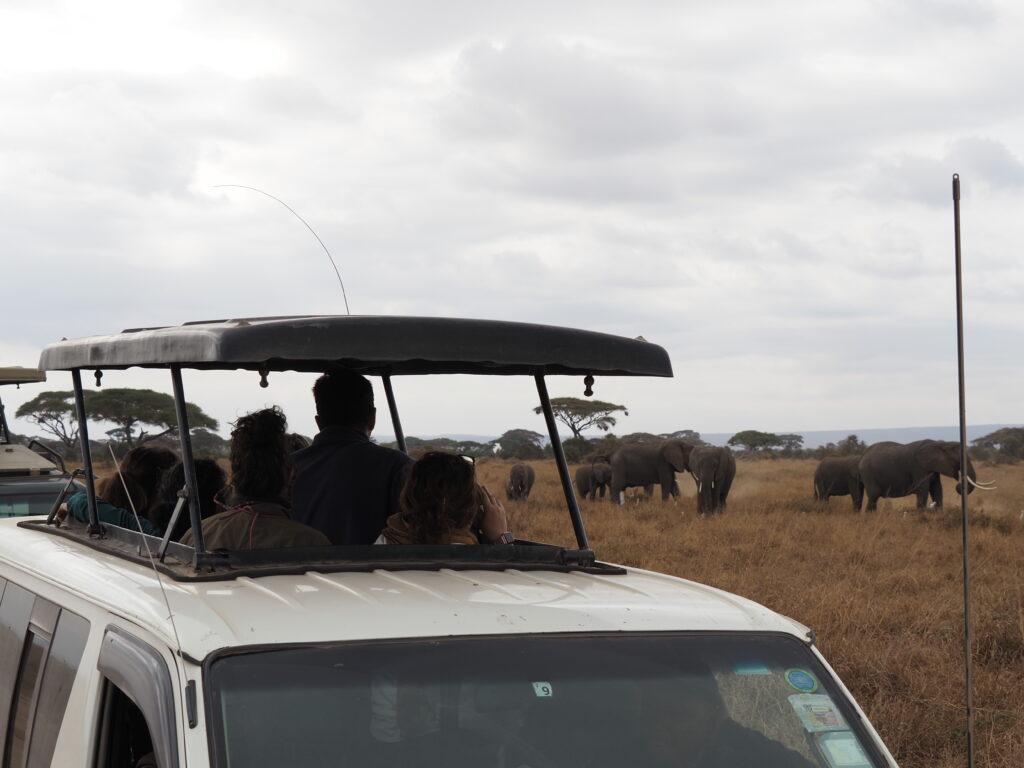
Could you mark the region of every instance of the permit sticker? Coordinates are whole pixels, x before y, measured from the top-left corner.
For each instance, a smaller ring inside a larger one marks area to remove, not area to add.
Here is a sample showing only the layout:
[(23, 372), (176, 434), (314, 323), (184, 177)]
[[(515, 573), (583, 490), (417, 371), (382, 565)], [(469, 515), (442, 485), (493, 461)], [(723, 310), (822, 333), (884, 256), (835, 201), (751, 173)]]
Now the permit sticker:
[(830, 768), (871, 768), (870, 760), (854, 736), (850, 731), (820, 733), (817, 739), (820, 750), (828, 762)]
[(772, 674), (771, 670), (762, 662), (757, 660), (745, 660), (737, 663), (734, 667), (734, 673), (738, 675), (760, 675), (767, 676)]
[(790, 703), (806, 731), (813, 733), (828, 731), (848, 730), (848, 726), (828, 695), (822, 694), (795, 694), (788, 697)]
[(785, 671), (784, 675), (787, 682), (791, 687), (804, 693), (814, 693), (818, 688), (818, 683), (814, 676), (807, 670), (797, 668), (793, 668)]
[(539, 697), (549, 697), (553, 696), (553, 690), (550, 682), (532, 682), (535, 696)]

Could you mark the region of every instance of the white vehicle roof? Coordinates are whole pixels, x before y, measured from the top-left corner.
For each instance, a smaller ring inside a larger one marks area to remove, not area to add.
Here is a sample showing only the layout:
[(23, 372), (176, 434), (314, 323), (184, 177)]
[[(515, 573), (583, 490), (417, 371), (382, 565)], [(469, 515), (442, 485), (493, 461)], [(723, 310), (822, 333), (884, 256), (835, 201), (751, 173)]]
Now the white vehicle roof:
[(16, 521), (0, 521), (0, 565), (9, 565), (79, 596), (160, 636), (172, 647), (176, 644), (162, 593), (170, 602), (183, 652), (197, 661), (220, 649), (239, 646), (396, 638), (530, 633), (692, 631), (787, 633), (807, 640), (808, 628), (744, 598), (675, 577), (629, 568), (623, 575), (597, 575), (581, 572), (505, 570), (418, 570), (316, 573), (229, 578), (214, 581), (178, 582), (163, 576), (163, 591), (152, 568), (95, 550), (75, 541), (18, 526)]

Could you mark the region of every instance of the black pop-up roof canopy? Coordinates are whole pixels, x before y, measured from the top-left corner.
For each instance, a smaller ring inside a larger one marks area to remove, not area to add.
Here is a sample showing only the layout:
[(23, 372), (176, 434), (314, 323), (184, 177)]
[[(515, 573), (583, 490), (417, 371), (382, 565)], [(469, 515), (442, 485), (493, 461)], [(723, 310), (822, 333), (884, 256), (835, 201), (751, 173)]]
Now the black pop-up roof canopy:
[[(390, 381), (392, 376), (441, 374), (526, 375), (535, 379), (578, 544), (575, 561), (592, 559), (544, 381), (547, 375), (578, 375), (583, 377), (589, 395), (593, 376), (673, 376), (666, 350), (647, 341), (575, 329), (525, 323), (472, 319), (382, 316), (305, 316), (215, 320), (189, 323), (180, 326), (129, 329), (117, 334), (66, 340), (47, 346), (40, 356), (39, 370), (71, 370), (75, 389), (91, 515), (90, 533), (102, 532), (96, 513), (81, 371), (137, 367), (170, 369), (172, 376), (195, 547), (191, 563), (198, 569), (224, 563), (223, 556), (205, 552), (192, 467), (192, 455), (181, 375), (181, 369), (253, 370), (265, 375), (278, 371), (318, 372), (341, 368), (382, 378), (398, 442), (404, 451), (404, 438)], [(230, 553), (233, 564), (245, 567), (283, 557), (279, 549), (273, 553)], [(375, 547), (372, 562), (401, 559), (387, 548)], [(479, 557), (468, 550), (444, 555), (462, 561)], [(506, 562), (511, 555), (506, 551), (493, 556), (495, 562)], [(351, 558), (351, 547), (335, 547), (344, 557)], [(161, 558), (169, 545), (166, 536), (160, 547)]]

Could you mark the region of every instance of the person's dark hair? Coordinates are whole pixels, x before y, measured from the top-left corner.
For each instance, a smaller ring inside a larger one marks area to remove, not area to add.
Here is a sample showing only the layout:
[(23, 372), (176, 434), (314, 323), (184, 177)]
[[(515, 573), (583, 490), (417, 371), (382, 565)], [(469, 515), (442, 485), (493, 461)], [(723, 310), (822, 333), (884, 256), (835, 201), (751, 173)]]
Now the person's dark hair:
[[(226, 485), (226, 474), (217, 462), (211, 459), (196, 459), (194, 463), (197, 485), (197, 493), (201, 518), (205, 519), (218, 511), (216, 498)], [(163, 474), (159, 491), (159, 503), (153, 510), (150, 516), (154, 525), (161, 530), (166, 529), (178, 499), (178, 494), (185, 484), (184, 464), (180, 460)], [(171, 539), (177, 541), (190, 526), (189, 510), (187, 504), (182, 510), (174, 530), (171, 535)]]
[(479, 513), (474, 465), (455, 454), (443, 452), (427, 452), (411, 465), (400, 498), (400, 516), (419, 543), (430, 544), (445, 542), (450, 531), (470, 527)]
[(277, 406), (241, 416), (234, 425), (230, 450), (231, 482), (236, 504), (247, 501), (280, 501), (287, 497), (293, 470), (287, 443), (287, 422), (283, 413)]
[[(97, 488), (97, 494), (113, 506), (128, 510), (134, 509), (141, 516), (147, 516), (150, 509), (158, 499), (158, 490), (163, 473), (178, 460), (178, 455), (172, 450), (164, 446), (144, 444), (129, 450), (121, 460), (116, 471), (102, 481)], [(124, 492), (127, 485), (128, 493)]]
[(289, 433), (287, 436), (287, 443), (289, 452), (294, 453), (300, 450), (310, 447), (312, 443), (310, 439), (303, 435), (298, 433)]
[(318, 417), (322, 426), (343, 426), (357, 429), (365, 427), (370, 424), (374, 407), (374, 401), (372, 385), (365, 377), (349, 371), (339, 370), (326, 373), (317, 379), (313, 388), (313, 393)]

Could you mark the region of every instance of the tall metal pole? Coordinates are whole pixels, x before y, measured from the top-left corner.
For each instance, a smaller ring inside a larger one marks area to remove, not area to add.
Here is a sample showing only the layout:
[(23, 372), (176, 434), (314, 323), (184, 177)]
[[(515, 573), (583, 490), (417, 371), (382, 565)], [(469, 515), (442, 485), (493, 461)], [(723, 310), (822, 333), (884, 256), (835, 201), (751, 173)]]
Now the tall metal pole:
[(962, 532), (964, 630), (965, 675), (967, 732), (967, 768), (973, 768), (974, 717), (973, 708), (972, 653), (973, 647), (970, 590), (970, 573), (968, 504), (967, 459), (966, 406), (964, 350), (960, 208), (960, 179), (958, 174), (954, 174), (952, 179), (954, 214), (956, 295), (960, 437), (960, 476)]
[(76, 409), (86, 486), (89, 517), (88, 534), (97, 536), (103, 532), (99, 523), (92, 460), (89, 445), (89, 440), (85, 404), (80, 371), (76, 369), (72, 371), (73, 385)]
[(398, 411), (390, 375), (383, 375), (382, 379), (385, 391), (397, 444), (399, 449), (404, 453), (408, 454), (407, 446)]
[(567, 464), (550, 401), (545, 380), (543, 375), (536, 375), (535, 379), (542, 409), (547, 426), (552, 447), (565, 497), (568, 505), (577, 542), (579, 549), (589, 549), (587, 538), (580, 511), (571, 481)]
[(196, 554), (194, 565), (198, 566), (206, 553), (197, 488), (197, 482), (191, 444), (189, 427), (180, 366), (170, 366), (171, 373), (181, 452), (189, 508), (194, 550)]

